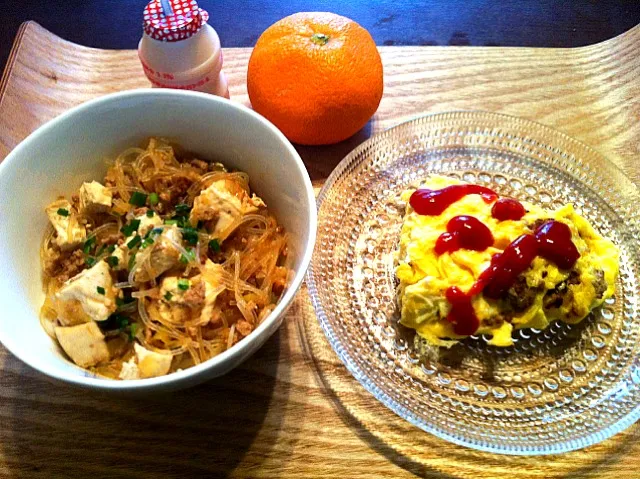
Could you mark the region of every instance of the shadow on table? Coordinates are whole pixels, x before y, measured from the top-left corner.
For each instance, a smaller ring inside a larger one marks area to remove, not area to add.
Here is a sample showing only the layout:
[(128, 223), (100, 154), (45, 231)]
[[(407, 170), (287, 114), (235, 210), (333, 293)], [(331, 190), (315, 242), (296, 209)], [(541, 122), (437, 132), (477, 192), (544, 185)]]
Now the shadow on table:
[(17, 373), (4, 372), (4, 383), (11, 383), (13, 390), (10, 395), (4, 394), (3, 421), (10, 421), (2, 426), (7, 435), (0, 445), (3, 459), (12, 477), (131, 477), (135, 476), (164, 477), (226, 477), (241, 462), (253, 443), (260, 445), (251, 454), (251, 467), (259, 467), (269, 453), (283, 421), (282, 409), (273, 403), (287, 403), (289, 366), (279, 360), (282, 328), (251, 358), (231, 373), (188, 390), (136, 398), (120, 398), (50, 383), (21, 364)]
[(355, 148), (370, 137), (372, 133), (372, 119), (364, 127), (351, 137), (339, 143), (333, 145), (315, 146), (294, 145), (299, 154), (303, 160), (312, 180), (323, 180), (327, 178), (335, 168), (341, 160)]
[(627, 431), (595, 446), (561, 455), (553, 455), (543, 458), (490, 454), (451, 444), (423, 431), (398, 417), (380, 403), (357, 382), (340, 362), (331, 348), (315, 318), (312, 305), (308, 301), (299, 321), (298, 330), (307, 362), (314, 370), (318, 383), (332, 403), (345, 424), (376, 452), (413, 475), (437, 479), (475, 479), (479, 477), (544, 477), (548, 479), (611, 477), (616, 474), (616, 467), (623, 471), (625, 466), (629, 467), (629, 459), (640, 454), (640, 425), (636, 424)]

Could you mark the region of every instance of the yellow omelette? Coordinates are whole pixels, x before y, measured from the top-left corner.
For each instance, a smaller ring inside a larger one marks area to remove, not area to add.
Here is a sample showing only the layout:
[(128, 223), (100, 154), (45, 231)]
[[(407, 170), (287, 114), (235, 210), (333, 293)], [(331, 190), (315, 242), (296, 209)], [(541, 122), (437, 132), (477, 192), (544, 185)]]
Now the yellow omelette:
[[(446, 319), (452, 307), (445, 297), (446, 290), (453, 285), (467, 292), (484, 270), (488, 268), (493, 255), (501, 252), (520, 235), (532, 233), (541, 221), (552, 219), (566, 224), (571, 229), (571, 239), (581, 255), (571, 270), (560, 269), (553, 263), (539, 256), (535, 257), (530, 267), (522, 273), (504, 296), (496, 300), (487, 298), (481, 293), (472, 298), (472, 305), (480, 323), (477, 333), (491, 336), (490, 344), (497, 346), (511, 346), (513, 329), (531, 328), (544, 329), (555, 319), (574, 324), (580, 321), (613, 294), (618, 271), (619, 251), (614, 244), (597, 233), (588, 221), (577, 213), (570, 203), (552, 212), (532, 204), (521, 202), (527, 212), (520, 220), (499, 221), (492, 217), (491, 208), (478, 194), (471, 194), (448, 206), (439, 216), (420, 215), (409, 205), (409, 199), (414, 190), (406, 190), (402, 196), (408, 205), (401, 232), (396, 273), (399, 282), (398, 301), (401, 312), (401, 324), (414, 330), (431, 345), (449, 347), (465, 336), (456, 335), (451, 323)], [(486, 225), (494, 236), (494, 245), (483, 251), (462, 249), (437, 255), (434, 249), (437, 238), (446, 231), (449, 220), (458, 215), (473, 216)], [(432, 176), (420, 187), (435, 190), (463, 182), (443, 176)]]

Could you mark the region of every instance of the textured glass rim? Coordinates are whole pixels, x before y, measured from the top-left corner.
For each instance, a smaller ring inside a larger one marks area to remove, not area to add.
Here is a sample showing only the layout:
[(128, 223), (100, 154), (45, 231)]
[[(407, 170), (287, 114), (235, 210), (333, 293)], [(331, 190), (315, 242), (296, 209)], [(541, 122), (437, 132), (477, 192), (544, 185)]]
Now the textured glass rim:
[[(566, 441), (532, 447), (518, 447), (494, 445), (468, 439), (451, 434), (423, 420), (379, 388), (358, 365), (343, 347), (340, 340), (331, 327), (319, 297), (314, 276), (314, 262), (312, 258), (306, 280), (311, 301), (318, 321), (333, 350), (352, 376), (370, 393), (380, 402), (399, 416), (419, 428), (440, 438), (458, 445), (486, 452), (510, 455), (531, 456), (564, 453), (584, 448), (599, 443), (628, 428), (640, 418), (640, 404), (636, 405), (628, 414), (606, 428)], [(351, 160), (372, 144), (392, 135), (396, 132), (424, 121), (436, 121), (441, 118), (451, 121), (469, 119), (491, 119), (517, 125), (523, 128), (532, 127), (550, 137), (560, 137), (566, 141), (586, 151), (615, 171), (637, 190), (637, 185), (616, 165), (590, 146), (564, 133), (538, 122), (510, 115), (476, 110), (459, 110), (428, 114), (415, 117), (372, 136), (353, 150), (337, 165), (320, 190), (316, 202), (319, 215), (324, 200), (336, 181), (350, 165)]]

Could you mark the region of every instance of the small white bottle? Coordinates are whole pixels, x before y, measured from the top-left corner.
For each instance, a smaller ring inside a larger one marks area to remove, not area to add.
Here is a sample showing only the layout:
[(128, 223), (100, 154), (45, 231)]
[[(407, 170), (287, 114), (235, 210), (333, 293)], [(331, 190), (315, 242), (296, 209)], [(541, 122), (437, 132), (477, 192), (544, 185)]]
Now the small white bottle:
[(207, 22), (209, 15), (205, 10), (199, 8), (196, 0), (151, 0), (144, 9), (144, 33), (138, 48), (139, 57), (146, 75), (154, 87), (183, 89), (205, 92), (229, 98), (228, 85), (222, 67), (223, 60), (219, 37), (215, 31)]

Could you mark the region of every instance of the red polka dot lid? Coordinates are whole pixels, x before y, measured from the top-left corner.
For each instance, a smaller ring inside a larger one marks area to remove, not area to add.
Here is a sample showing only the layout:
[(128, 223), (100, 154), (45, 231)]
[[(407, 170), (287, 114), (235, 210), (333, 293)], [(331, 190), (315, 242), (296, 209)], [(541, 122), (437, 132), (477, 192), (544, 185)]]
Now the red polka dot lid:
[[(147, 5), (144, 10), (143, 16), (144, 20), (143, 25), (145, 33), (152, 38), (160, 41), (173, 42), (182, 40), (190, 37), (199, 31), (203, 25), (207, 22), (209, 15), (205, 10), (199, 8), (196, 0), (151, 0)], [(163, 3), (171, 7), (168, 12), (163, 9)]]

